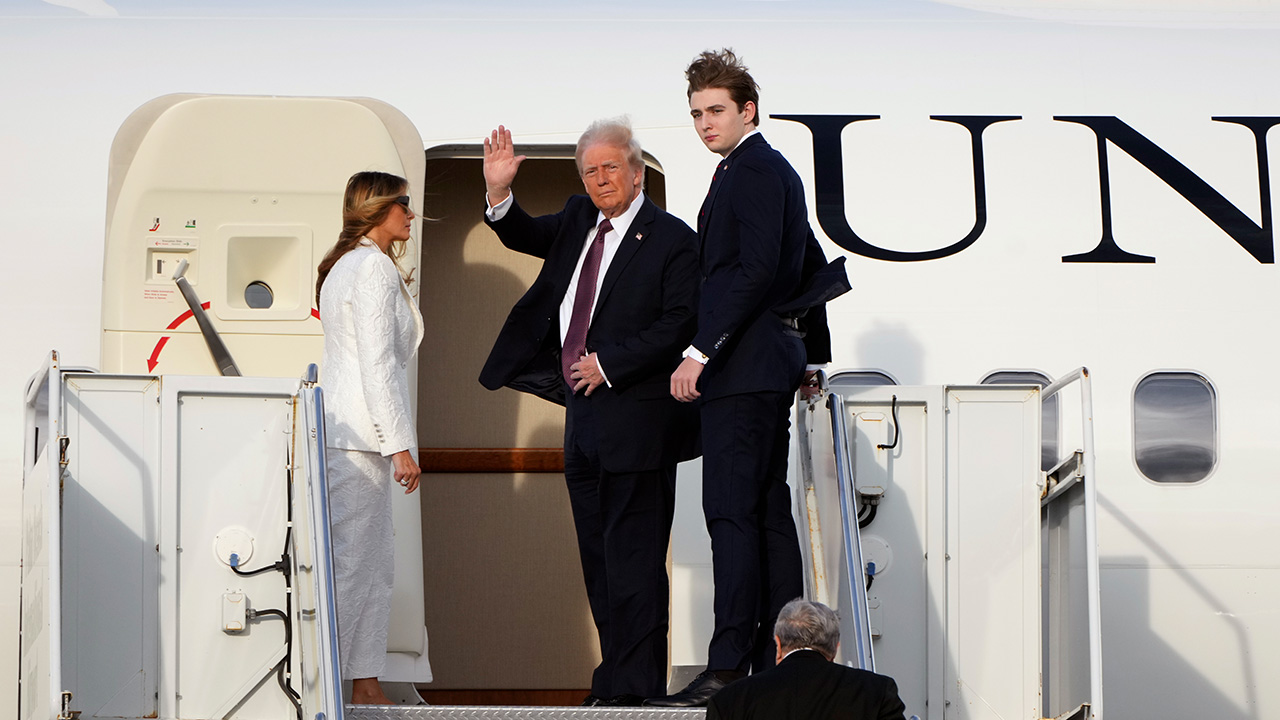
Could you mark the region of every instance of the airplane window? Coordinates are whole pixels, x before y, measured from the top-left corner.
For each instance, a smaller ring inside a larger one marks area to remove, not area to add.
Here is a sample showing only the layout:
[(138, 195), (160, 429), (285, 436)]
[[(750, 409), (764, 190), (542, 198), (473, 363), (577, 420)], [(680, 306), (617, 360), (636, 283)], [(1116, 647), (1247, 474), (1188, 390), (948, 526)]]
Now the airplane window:
[[(1047, 471), (1056, 466), (1061, 459), (1059, 455), (1060, 433), (1060, 417), (1058, 398), (1054, 396), (1042, 402), (1042, 428), (1041, 471)], [(1053, 381), (1045, 374), (1032, 370), (1023, 371), (998, 371), (990, 373), (981, 380), (980, 384), (997, 385), (1021, 384), (1026, 385), (1036, 385), (1043, 388)]]
[(843, 384), (862, 386), (890, 386), (899, 384), (893, 377), (882, 371), (869, 370), (867, 371), (841, 371), (830, 378), (834, 381), (838, 379)]
[(244, 295), (244, 299), (246, 304), (249, 308), (260, 309), (270, 308), (273, 303), (273, 293), (269, 286), (264, 282), (260, 281), (254, 281), (245, 288)]
[(1212, 472), (1217, 460), (1217, 441), (1216, 393), (1208, 381), (1200, 374), (1185, 372), (1156, 372), (1141, 378), (1134, 390), (1134, 448), (1136, 464), (1143, 475), (1152, 481), (1164, 483), (1194, 483), (1204, 479)]

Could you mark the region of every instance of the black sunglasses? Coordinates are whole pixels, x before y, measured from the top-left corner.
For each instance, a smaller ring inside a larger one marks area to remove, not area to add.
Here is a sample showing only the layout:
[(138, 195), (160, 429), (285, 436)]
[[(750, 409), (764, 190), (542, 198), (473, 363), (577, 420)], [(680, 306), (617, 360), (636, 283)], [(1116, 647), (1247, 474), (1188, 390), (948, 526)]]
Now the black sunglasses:
[(403, 196), (399, 196), (394, 199), (394, 202), (403, 206), (406, 211), (411, 211), (411, 200), (410, 196), (404, 195)]

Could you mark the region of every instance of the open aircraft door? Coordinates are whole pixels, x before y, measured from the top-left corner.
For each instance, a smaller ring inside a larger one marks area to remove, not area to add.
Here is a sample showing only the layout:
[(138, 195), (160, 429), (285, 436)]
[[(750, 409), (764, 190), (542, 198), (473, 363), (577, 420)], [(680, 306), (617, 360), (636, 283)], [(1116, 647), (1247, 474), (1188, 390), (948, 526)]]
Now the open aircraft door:
[[(1031, 385), (910, 387), (861, 385), (855, 374), (833, 376), (823, 402), (802, 403), (798, 410), (801, 481), (797, 486), (808, 596), (837, 608), (842, 622), (840, 661), (895, 677), (909, 716), (932, 720), (1029, 720), (1102, 718), (1101, 647), (1091, 404), (1088, 371), (1082, 368), (1044, 389)], [(1073, 430), (1057, 446), (1076, 448), (1047, 471), (1041, 467), (1042, 398), (1078, 393), (1079, 403), (1056, 402), (1051, 411), (1072, 415), (1050, 425)]]
[[(369, 98), (312, 98), (168, 95), (144, 104), (126, 119), (113, 142), (109, 176), (103, 295), (102, 371), (110, 373), (216, 375), (220, 369), (173, 277), (181, 261), (187, 261), (185, 275), (242, 376), (297, 378), (299, 369), (321, 361), (323, 337), (315, 295), (316, 267), (339, 236), (345, 182), (357, 171), (380, 170), (407, 178), (413, 211), (421, 217), (425, 162), (422, 138), (408, 118), (390, 105)], [(431, 681), (425, 620), (420, 494), (396, 497), (392, 506), (396, 542), (395, 575), (385, 681), (420, 682)], [(420, 224), (416, 222), (400, 265), (414, 297), (419, 297)], [(417, 364), (408, 367), (415, 414)]]
[[(372, 99), (168, 95), (141, 106), (124, 121), (113, 142), (109, 167), (103, 293), (102, 371), (141, 374), (219, 374), (172, 276), (181, 260), (188, 261), (187, 275), (244, 376), (297, 377), (299, 367), (319, 361), (323, 343), (315, 296), (316, 266), (339, 236), (344, 187), (351, 174), (371, 169), (408, 178), (414, 212), (421, 214), (425, 159), (421, 138), (409, 119), (389, 105)], [(416, 298), (420, 227), (416, 224), (401, 264)]]
[[(339, 235), (344, 185), (354, 172), (379, 169), (408, 179), (413, 208), (420, 213), (425, 160), (420, 136), (407, 118), (386, 104), (370, 99), (237, 97), (174, 95), (156, 99), (133, 112), (116, 136), (111, 155), (103, 293), (102, 372), (65, 372), (55, 352), (27, 389), (20, 681), (21, 717), (44, 719), (79, 712), (86, 718), (215, 717), (282, 708), (335, 719), (343, 714), (331, 639), (316, 623), (332, 622), (323, 490), (323, 428), (314, 376), (299, 382), (298, 370), (320, 361), (323, 338), (315, 303), (315, 267)], [(393, 502), (396, 554), (386, 681), (430, 682), (425, 623), (419, 495)], [(255, 568), (279, 546), (293, 547), (297, 592), (279, 587), (278, 576), (240, 577), (237, 562)], [(215, 333), (245, 377), (211, 377), (229, 367), (211, 353)], [(274, 608), (289, 637), (281, 642), (251, 610)], [(272, 694), (264, 670), (285, 657), (292, 663), (279, 690)], [(416, 278), (420, 229), (415, 227), (401, 269)], [(179, 265), (184, 267), (190, 298), (174, 282)], [(416, 368), (410, 368), (411, 396), (415, 396)]]

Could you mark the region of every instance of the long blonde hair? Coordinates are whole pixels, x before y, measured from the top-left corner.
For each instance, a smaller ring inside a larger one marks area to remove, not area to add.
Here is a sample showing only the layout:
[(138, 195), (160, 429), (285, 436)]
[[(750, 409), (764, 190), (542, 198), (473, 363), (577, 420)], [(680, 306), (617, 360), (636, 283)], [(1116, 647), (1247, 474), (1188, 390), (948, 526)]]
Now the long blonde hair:
[[(404, 178), (388, 173), (373, 171), (356, 172), (348, 181), (343, 200), (343, 226), (338, 240), (319, 264), (316, 288), (316, 306), (319, 307), (321, 289), (326, 278), (335, 263), (344, 255), (359, 245), (361, 239), (385, 220), (397, 198), (407, 192), (408, 184)], [(392, 242), (386, 253), (400, 269), (399, 259), (406, 253), (406, 242)], [(406, 276), (406, 283), (412, 279)]]

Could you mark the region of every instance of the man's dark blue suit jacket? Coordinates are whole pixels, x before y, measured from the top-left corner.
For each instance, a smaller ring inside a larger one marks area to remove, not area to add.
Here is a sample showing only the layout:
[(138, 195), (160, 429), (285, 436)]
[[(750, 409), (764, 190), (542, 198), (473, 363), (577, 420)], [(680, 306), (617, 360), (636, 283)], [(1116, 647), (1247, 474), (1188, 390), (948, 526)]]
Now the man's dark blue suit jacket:
[(797, 650), (775, 667), (731, 684), (710, 699), (706, 720), (903, 720), (905, 708), (892, 678), (830, 662), (815, 650)]
[[(710, 358), (699, 384), (705, 400), (747, 392), (795, 392), (807, 363), (829, 363), (831, 351), (824, 302), (848, 287), (841, 260), (829, 265), (809, 225), (802, 182), (788, 161), (758, 134), (750, 136), (718, 164), (715, 177), (698, 219), (703, 283), (694, 346)], [(786, 322), (798, 316), (799, 332)], [(843, 290), (831, 290), (842, 282)]]
[[(698, 441), (696, 409), (671, 398), (670, 377), (694, 333), (698, 293), (697, 236), (684, 222), (660, 209), (647, 196), (606, 271), (586, 340), (586, 351), (595, 353), (612, 387), (601, 385), (589, 397), (577, 394), (573, 403), (590, 403), (589, 411), (602, 465), (611, 472), (640, 472), (697, 456)], [(511, 311), (480, 374), (480, 382), (490, 390), (506, 386), (564, 405), (566, 388), (560, 369), (559, 310), (589, 232), (595, 225), (599, 212), (587, 196), (572, 196), (560, 213), (533, 218), (515, 203), (500, 221), (487, 222), (507, 248), (545, 259), (537, 279)]]

